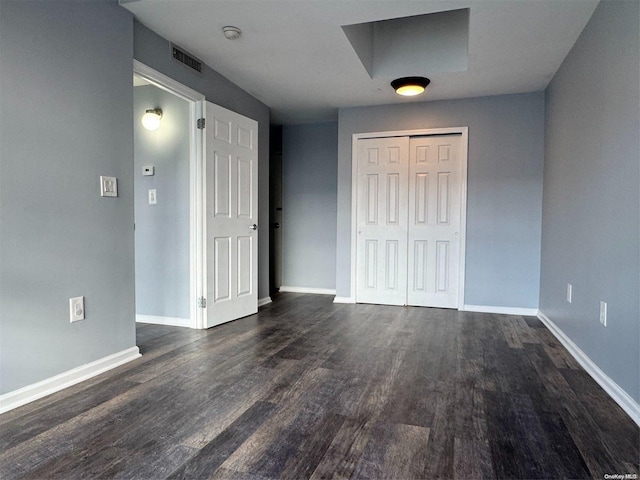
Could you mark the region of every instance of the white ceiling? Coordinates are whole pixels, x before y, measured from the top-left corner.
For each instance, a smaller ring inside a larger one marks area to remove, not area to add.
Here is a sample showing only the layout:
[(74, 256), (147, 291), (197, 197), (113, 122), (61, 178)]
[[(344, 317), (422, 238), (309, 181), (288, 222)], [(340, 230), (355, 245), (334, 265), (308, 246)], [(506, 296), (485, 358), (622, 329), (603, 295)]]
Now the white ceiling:
[[(436, 100), (538, 91), (546, 87), (593, 13), (599, 0), (162, 0), (121, 0), (124, 7), (131, 11), (140, 22), (188, 51), (271, 108), (272, 122), (284, 124), (336, 120), (338, 107), (345, 107)], [(470, 7), (468, 70), (463, 72), (431, 74), (427, 71), (416, 71), (415, 75), (424, 75), (432, 79), (426, 93), (414, 99), (400, 98), (389, 86), (390, 78), (370, 78), (341, 28), (346, 25), (452, 10)], [(242, 29), (242, 37), (232, 41), (225, 39), (221, 28), (232, 24)]]

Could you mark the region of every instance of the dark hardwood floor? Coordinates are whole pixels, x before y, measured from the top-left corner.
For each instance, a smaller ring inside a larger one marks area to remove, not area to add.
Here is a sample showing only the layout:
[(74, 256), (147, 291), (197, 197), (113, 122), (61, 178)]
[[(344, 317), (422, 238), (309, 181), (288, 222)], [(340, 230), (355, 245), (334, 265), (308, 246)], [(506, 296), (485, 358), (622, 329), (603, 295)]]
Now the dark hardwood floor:
[(144, 357), (102, 375), (0, 416), (0, 478), (129, 478), (133, 479), (278, 478), (472, 478), (605, 478), (605, 474), (638, 475), (639, 429), (591, 378), (536, 318), (459, 312), (439, 309), (332, 304), (332, 297), (283, 294), (256, 315), (206, 331), (148, 325), (138, 325), (138, 342)]

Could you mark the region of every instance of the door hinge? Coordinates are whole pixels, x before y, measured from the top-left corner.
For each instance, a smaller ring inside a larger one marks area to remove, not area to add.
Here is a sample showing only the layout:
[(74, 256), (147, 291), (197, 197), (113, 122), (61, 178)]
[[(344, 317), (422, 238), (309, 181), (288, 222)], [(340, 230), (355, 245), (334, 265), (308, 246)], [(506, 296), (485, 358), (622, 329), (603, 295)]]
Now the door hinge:
[(205, 308), (207, 307), (207, 303), (206, 298), (202, 297), (199, 297), (198, 299), (197, 306), (200, 308)]
[(197, 119), (197, 129), (204, 129), (205, 127), (205, 118), (201, 118)]

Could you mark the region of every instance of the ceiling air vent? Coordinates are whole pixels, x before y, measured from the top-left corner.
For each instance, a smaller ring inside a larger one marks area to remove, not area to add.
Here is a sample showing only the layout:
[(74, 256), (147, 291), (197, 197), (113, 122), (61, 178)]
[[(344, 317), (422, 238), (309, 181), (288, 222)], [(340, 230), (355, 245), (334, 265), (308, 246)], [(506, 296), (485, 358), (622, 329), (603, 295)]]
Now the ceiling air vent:
[(172, 51), (172, 55), (173, 59), (202, 74), (202, 62), (179, 47), (172, 43), (171, 45)]

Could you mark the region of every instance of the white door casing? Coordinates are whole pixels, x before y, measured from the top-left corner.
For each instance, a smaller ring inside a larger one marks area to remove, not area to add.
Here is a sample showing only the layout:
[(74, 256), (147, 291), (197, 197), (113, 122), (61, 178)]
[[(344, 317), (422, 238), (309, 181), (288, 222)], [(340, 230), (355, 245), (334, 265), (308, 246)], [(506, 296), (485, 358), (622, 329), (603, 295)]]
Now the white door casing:
[(407, 198), (409, 137), (404, 137), (378, 139), (363, 139), (358, 142), (358, 166), (357, 253), (357, 298), (358, 302), (397, 305), (406, 305), (407, 279), (406, 275), (407, 253), (406, 247), (407, 237)]
[(257, 312), (257, 229), (258, 219), (257, 196), (258, 180), (257, 143), (258, 123), (253, 120), (206, 101), (205, 110), (205, 147), (203, 179), (205, 196), (204, 208), (205, 270), (203, 290), (206, 294), (206, 328), (253, 314)]
[[(464, 301), (464, 271), (466, 228), (466, 179), (468, 135), (466, 127), (427, 130), (357, 134), (353, 135), (352, 254), (352, 301), (366, 303), (404, 304), (448, 308), (462, 308)], [(389, 211), (387, 184), (396, 185), (386, 175), (396, 175), (398, 180), (404, 176), (407, 180), (398, 185), (398, 205), (401, 210), (396, 232), (400, 232), (404, 220), (404, 238), (399, 233), (393, 238), (386, 238), (396, 225), (380, 214)], [(382, 155), (377, 167), (370, 166), (369, 150), (377, 148), (387, 149), (395, 143), (407, 142), (406, 157), (392, 162), (393, 168), (384, 170), (385, 160)], [(388, 288), (389, 280), (397, 279), (398, 290), (392, 295)], [(372, 261), (375, 257), (376, 284), (365, 276), (374, 270)], [(367, 214), (370, 220), (378, 216), (378, 225), (367, 225)], [(375, 175), (386, 178), (386, 184), (374, 181)], [(395, 277), (386, 265), (396, 265), (397, 273)], [(404, 296), (400, 291), (404, 280)], [(401, 248), (395, 253), (396, 242)], [(378, 212), (370, 212), (374, 205)], [(376, 202), (372, 202), (372, 197), (378, 197)], [(387, 249), (388, 240), (392, 242)]]
[(198, 308), (196, 299), (202, 290), (202, 281), (203, 277), (202, 268), (202, 219), (200, 213), (202, 202), (201, 177), (203, 137), (201, 131), (196, 128), (196, 120), (202, 116), (202, 111), (205, 100), (204, 95), (153, 69), (133, 58), (133, 70), (135, 75), (144, 79), (157, 87), (181, 98), (189, 103), (191, 121), (189, 126), (190, 176), (190, 225), (189, 229), (190, 251), (190, 328), (202, 328), (203, 324), (202, 309)]
[(461, 135), (436, 136), (414, 137), (410, 139), (409, 170), (408, 282), (407, 305), (449, 308), (458, 308), (458, 270), (460, 239), (461, 170), (459, 156)]

